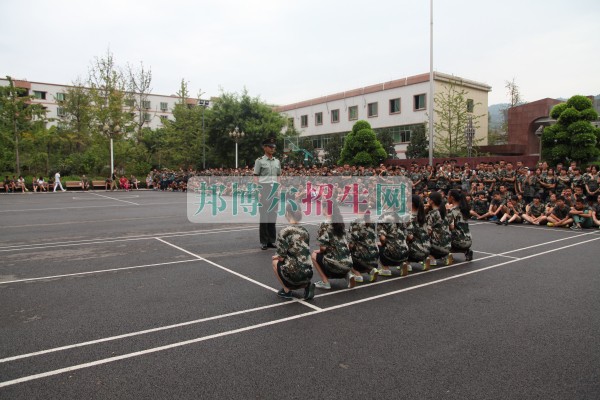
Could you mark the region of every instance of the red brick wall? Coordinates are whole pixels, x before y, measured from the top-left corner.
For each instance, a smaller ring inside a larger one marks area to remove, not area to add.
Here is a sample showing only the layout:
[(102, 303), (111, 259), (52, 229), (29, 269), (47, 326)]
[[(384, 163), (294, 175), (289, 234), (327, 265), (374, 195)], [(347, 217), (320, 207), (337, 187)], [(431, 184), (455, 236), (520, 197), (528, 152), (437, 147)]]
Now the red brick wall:
[(539, 154), (539, 140), (535, 134), (538, 124), (532, 124), (535, 120), (549, 116), (550, 109), (555, 105), (562, 102), (554, 99), (548, 98), (514, 107), (508, 110), (508, 144), (519, 144), (525, 146), (525, 155), (535, 154)]

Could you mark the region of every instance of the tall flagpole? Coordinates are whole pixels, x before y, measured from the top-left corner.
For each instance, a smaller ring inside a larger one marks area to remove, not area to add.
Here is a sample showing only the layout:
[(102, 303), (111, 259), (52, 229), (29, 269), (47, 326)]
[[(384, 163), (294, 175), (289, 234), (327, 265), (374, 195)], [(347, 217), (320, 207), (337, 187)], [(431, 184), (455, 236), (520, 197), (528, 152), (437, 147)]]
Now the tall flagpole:
[(433, 134), (434, 128), (433, 124), (434, 116), (434, 82), (433, 59), (433, 0), (430, 0), (430, 73), (429, 82), (430, 86), (429, 91), (429, 164), (433, 167)]

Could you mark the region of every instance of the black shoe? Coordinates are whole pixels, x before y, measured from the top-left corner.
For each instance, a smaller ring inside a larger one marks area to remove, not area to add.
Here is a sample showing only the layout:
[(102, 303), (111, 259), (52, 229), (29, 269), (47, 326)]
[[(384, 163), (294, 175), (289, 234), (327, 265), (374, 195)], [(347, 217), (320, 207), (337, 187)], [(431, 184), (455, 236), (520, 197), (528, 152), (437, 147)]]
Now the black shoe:
[(315, 284), (311, 282), (305, 289), (304, 294), (304, 299), (306, 300), (310, 300), (314, 298)]
[(504, 225), (507, 226), (508, 226), (509, 222), (508, 224), (508, 220), (506, 220), (505, 222), (504, 220)]
[(278, 296), (287, 300), (293, 299), (293, 296), (291, 291), (289, 292), (285, 292), (285, 291), (282, 287), (277, 293)]
[(497, 221), (496, 222), (497, 225), (502, 225), (503, 223), (503, 222), (499, 220)]
[(267, 250), (268, 247), (267, 244), (261, 243), (261, 249), (263, 250)]
[(277, 248), (277, 246), (272, 243), (268, 242), (266, 246), (269, 248)]
[(473, 252), (470, 248), (465, 254), (465, 260), (470, 262), (471, 261), (473, 260)]

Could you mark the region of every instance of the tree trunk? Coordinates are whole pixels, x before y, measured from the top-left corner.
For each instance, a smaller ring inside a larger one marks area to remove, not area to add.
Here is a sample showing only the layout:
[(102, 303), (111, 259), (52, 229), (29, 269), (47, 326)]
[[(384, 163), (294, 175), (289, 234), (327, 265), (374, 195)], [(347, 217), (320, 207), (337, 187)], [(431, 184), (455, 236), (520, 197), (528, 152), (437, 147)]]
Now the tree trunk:
[(15, 140), (16, 168), (16, 174), (20, 176), (20, 166), (19, 147), (18, 135), (17, 126), (17, 122), (15, 118), (14, 120), (14, 128)]

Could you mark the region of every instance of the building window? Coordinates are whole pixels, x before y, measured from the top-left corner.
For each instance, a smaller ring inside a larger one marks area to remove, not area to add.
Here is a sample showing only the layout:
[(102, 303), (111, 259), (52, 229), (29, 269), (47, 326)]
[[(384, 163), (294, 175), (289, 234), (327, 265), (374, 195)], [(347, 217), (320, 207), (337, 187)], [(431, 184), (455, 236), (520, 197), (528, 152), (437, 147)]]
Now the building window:
[(143, 117), (144, 122), (150, 122), (151, 120), (151, 114), (149, 113), (145, 113), (144, 112)]
[(161, 121), (162, 124), (165, 124), (168, 120), (168, 116), (166, 115), (160, 115), (159, 117)]
[(161, 111), (167, 111), (168, 109), (168, 103), (166, 102), (162, 102), (161, 101), (160, 106)]
[(348, 108), (348, 119), (351, 120), (357, 120), (358, 118), (358, 106), (352, 106)]
[(321, 112), (317, 112), (319, 113), (315, 113), (315, 125), (322, 125), (323, 123), (323, 113)]
[(473, 99), (467, 99), (467, 112), (472, 113), (473, 113), (474, 109), (474, 103)]
[(415, 111), (420, 110), (425, 110), (426, 108), (426, 94), (420, 94), (414, 96), (414, 109)]
[(41, 91), (34, 91), (34, 98), (37, 99), (42, 100), (46, 100), (46, 98), (47, 92)]
[(368, 109), (368, 117), (377, 117), (378, 113), (378, 103), (376, 102), (372, 103), (368, 103), (367, 107)]
[(390, 99), (389, 102), (389, 113), (392, 114), (400, 113), (401, 112), (400, 103), (400, 98), (395, 98), (397, 99)]
[(124, 102), (125, 106), (130, 107), (134, 107), (135, 105), (135, 100), (133, 99), (125, 99)]
[(144, 109), (150, 109), (151, 107), (151, 102), (149, 101), (143, 101), (142, 104)]
[(66, 114), (64, 107), (58, 107), (57, 110), (57, 116), (62, 117), (64, 117)]
[(66, 94), (64, 93), (57, 93), (56, 96), (56, 100), (59, 101), (65, 101), (66, 99)]
[(294, 118), (288, 118), (288, 128), (293, 129), (294, 127)]
[(393, 126), (395, 127), (386, 128), (392, 136), (394, 143), (406, 143), (410, 142), (412, 131), (416, 129), (423, 124), (409, 124), (411, 125)]
[(331, 123), (338, 123), (339, 121), (339, 109), (334, 109), (336, 110), (331, 110)]
[(308, 126), (308, 115), (302, 115), (301, 118), (301, 127), (304, 128)]

